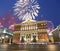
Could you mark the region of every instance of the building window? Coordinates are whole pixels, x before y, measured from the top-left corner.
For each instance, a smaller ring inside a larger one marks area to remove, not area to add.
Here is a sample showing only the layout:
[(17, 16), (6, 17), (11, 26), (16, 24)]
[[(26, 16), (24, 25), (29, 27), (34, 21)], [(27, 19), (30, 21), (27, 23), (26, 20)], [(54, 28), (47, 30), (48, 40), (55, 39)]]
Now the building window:
[(31, 34), (27, 34), (26, 37), (27, 38), (31, 38)]
[(36, 25), (36, 30), (38, 28)]
[(28, 30), (28, 26), (26, 26), (26, 30)]
[(24, 30), (24, 27), (22, 27), (22, 30)]
[(40, 24), (43, 26), (45, 24)]
[(33, 29), (32, 25), (31, 27), (30, 25), (30, 29)]
[(26, 30), (26, 26), (24, 26), (24, 30)]
[(22, 31), (22, 26), (21, 29)]
[(29, 31), (31, 29), (30, 25), (29, 27)]
[(36, 36), (36, 33), (33, 33), (33, 36)]

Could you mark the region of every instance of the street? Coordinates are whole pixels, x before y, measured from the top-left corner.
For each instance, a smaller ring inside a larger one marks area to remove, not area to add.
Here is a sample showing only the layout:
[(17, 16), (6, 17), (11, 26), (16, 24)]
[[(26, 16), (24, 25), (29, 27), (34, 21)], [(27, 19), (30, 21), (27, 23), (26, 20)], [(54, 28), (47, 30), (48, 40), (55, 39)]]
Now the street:
[(14, 44), (10, 44), (6, 45), (8, 44), (2, 44), (4, 45), (0, 45), (0, 51), (59, 51), (60, 49), (60, 45), (41, 45), (41, 44), (39, 45), (35, 44), (37, 45), (32, 45), (26, 44), (28, 45), (18, 44), (20, 45)]

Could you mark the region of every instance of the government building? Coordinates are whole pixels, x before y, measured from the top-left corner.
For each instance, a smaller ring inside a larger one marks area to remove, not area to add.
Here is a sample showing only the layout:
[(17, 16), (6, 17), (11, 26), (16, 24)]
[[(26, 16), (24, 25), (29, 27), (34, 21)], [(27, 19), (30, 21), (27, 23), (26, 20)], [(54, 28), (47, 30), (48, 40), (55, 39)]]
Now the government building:
[(24, 43), (25, 41), (25, 43), (38, 42), (49, 42), (49, 40), (47, 30), (46, 21), (38, 21), (32, 20), (28, 20), (26, 21), (25, 21), (19, 24), (15, 24), (14, 26), (13, 39), (13, 43)]

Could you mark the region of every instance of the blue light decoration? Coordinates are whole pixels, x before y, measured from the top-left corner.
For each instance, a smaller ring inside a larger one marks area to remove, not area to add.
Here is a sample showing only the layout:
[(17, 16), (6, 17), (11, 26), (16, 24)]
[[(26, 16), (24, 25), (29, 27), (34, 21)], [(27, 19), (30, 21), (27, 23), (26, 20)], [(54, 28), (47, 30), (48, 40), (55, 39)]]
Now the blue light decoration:
[(26, 20), (31, 19), (29, 20), (35, 19), (36, 16), (37, 18), (39, 11), (38, 10), (40, 9), (39, 5), (37, 1), (38, 0), (20, 0), (16, 2), (14, 8), (13, 6), (14, 10), (14, 15), (17, 15), (18, 18), (22, 20)]

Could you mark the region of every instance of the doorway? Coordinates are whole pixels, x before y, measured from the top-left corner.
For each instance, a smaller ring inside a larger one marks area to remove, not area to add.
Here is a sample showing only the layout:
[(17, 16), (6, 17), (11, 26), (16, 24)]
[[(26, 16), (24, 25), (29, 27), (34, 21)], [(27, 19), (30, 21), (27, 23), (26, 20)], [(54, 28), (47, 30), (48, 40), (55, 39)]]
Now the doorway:
[(26, 34), (26, 42), (29, 43), (31, 42), (31, 34)]
[(33, 41), (31, 42), (38, 42), (36, 40), (36, 36), (33, 36)]
[(23, 35), (21, 38), (21, 43), (24, 43), (25, 42), (24, 37)]

